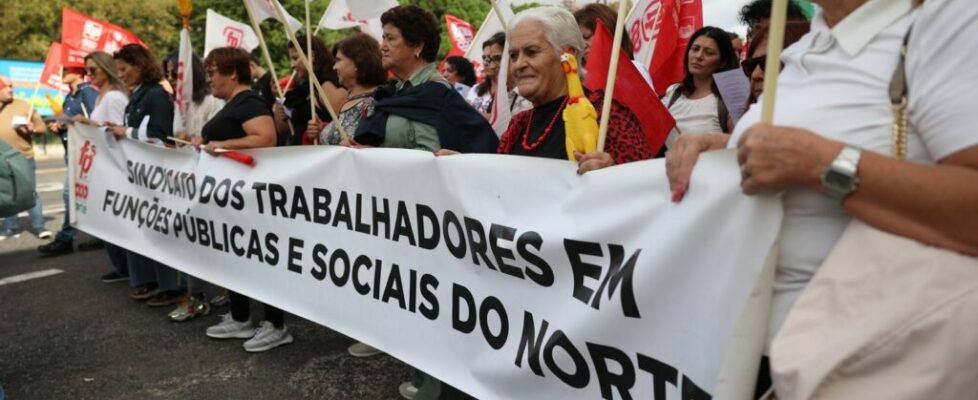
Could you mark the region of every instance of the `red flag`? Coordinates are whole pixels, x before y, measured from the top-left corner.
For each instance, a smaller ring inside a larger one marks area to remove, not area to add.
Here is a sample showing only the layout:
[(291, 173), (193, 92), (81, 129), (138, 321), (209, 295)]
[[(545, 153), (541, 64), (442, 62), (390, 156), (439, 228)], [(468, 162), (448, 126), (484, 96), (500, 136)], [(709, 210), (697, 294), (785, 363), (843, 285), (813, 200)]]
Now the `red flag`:
[(85, 68), (85, 63), (84, 58), (89, 53), (67, 45), (62, 44), (61, 53), (61, 62), (65, 68)]
[[(674, 119), (642, 76), (640, 72), (624, 52), (620, 52), (617, 68), (613, 98), (632, 111), (638, 119), (653, 155), (658, 153), (675, 124)], [(600, 20), (597, 20), (587, 63), (587, 72), (584, 86), (592, 91), (603, 91), (607, 82), (613, 45), (613, 37)]]
[(445, 19), (449, 37), (452, 43), (452, 47), (446, 57), (451, 56), (464, 56), (472, 45), (475, 37), (475, 31), (472, 25), (465, 21), (454, 16), (446, 14)]
[(62, 83), (61, 75), (62, 63), (62, 45), (57, 42), (52, 42), (47, 54), (40, 79), (40, 83), (63, 92), (69, 92), (68, 86)]
[(684, 75), (684, 66), (685, 46), (680, 46), (680, 37), (678, 27), (679, 15), (676, 0), (662, 0), (658, 20), (658, 31), (655, 37), (655, 46), (653, 50), (649, 71), (652, 78), (654, 87), (663, 93), (671, 85), (683, 79)]
[(135, 43), (146, 46), (136, 35), (118, 26), (85, 15), (65, 7), (62, 11), (62, 43), (85, 54), (95, 51), (103, 51), (111, 54), (126, 44)]

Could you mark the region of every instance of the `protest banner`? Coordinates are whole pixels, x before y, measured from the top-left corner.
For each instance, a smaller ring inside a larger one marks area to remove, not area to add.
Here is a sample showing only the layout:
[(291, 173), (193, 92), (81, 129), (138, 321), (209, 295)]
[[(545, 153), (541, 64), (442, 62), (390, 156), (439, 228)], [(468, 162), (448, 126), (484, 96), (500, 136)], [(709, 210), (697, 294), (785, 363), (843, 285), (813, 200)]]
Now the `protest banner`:
[(435, 158), (428, 152), (398, 149), (274, 148), (245, 151), (257, 159), (254, 167), (192, 150), (156, 148), (130, 139), (117, 142), (98, 128), (76, 125), (71, 130), (72, 205), (78, 228), (180, 270), (336, 330), (378, 348), (478, 398), (600, 398), (710, 399), (739, 317), (780, 228), (782, 208), (776, 196), (747, 197), (740, 193), (738, 169), (733, 151), (705, 153), (700, 159), (684, 202), (672, 203), (661, 160), (636, 162), (577, 176), (575, 164), (560, 160), (477, 154)]

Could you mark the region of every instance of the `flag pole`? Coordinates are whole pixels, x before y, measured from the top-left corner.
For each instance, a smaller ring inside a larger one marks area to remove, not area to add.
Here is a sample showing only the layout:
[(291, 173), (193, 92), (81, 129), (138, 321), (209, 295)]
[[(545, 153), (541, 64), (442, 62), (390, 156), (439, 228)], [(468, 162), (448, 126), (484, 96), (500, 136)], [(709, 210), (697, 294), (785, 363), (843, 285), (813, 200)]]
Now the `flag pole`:
[[(303, 64), (307, 70), (314, 86), (321, 98), (328, 99), (328, 98), (314, 71), (312, 64), (297, 40), (295, 35), (290, 28), (287, 23), (283, 22), (287, 35), (297, 52)], [(329, 113), (333, 121), (338, 121), (339, 119), (331, 104), (325, 100), (325, 107)], [(277, 18), (281, 21), (287, 21), (280, 7), (275, 6), (274, 8)], [(340, 134), (341, 138), (345, 138), (349, 137), (341, 124), (337, 123), (336, 126)], [(249, 4), (246, 0), (245, 5)]]
[(609, 70), (604, 92), (604, 96), (599, 127), (599, 133), (597, 145), (597, 151), (603, 151), (606, 140), (608, 126), (610, 118), (610, 113), (614, 92), (614, 85), (617, 73), (619, 59), (624, 28), (626, 2), (620, 0), (618, 8), (611, 56)]
[(503, 28), (504, 32), (508, 31), (508, 21), (505, 20), (505, 18), (501, 12), (500, 7), (498, 0), (492, 0), (491, 2), (493, 10), (495, 11), (495, 14), (499, 20)]
[[(312, 32), (310, 18), (310, 0), (304, 0), (305, 10), (305, 17), (307, 38), (306, 42), (306, 51), (310, 58), (314, 57), (312, 50)], [(316, 111), (316, 98), (314, 84), (312, 79), (309, 79), (309, 87), (310, 93), (309, 93), (311, 113), (312, 122), (319, 123)], [(312, 142), (318, 145), (318, 138)]]
[(782, 51), (786, 21), (787, 0), (775, 0), (773, 4), (768, 36), (767, 61), (766, 59), (763, 93), (763, 105), (762, 109), (761, 122), (769, 123), (773, 123), (774, 106), (777, 93), (777, 82), (780, 69), (780, 58)]
[(273, 77), (272, 82), (275, 86), (278, 92), (278, 98), (284, 98), (284, 93), (278, 81), (278, 76), (275, 70), (274, 65), (261, 29), (254, 16), (254, 13), (248, 1), (243, 1), (252, 26), (258, 37), (263, 55), (268, 66), (269, 70)]

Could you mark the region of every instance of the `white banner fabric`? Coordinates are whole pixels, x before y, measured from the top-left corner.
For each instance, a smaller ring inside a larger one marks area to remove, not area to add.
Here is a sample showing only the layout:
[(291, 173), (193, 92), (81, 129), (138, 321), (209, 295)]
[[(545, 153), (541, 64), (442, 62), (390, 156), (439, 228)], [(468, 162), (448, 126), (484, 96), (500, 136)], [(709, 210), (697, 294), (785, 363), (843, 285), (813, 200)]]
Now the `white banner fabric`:
[(429, 152), (394, 149), (353, 150), (339, 147), (272, 148), (247, 151), (257, 160), (254, 167), (191, 150), (158, 148), (129, 139), (116, 143), (97, 128), (74, 126), (70, 152), (75, 178), (73, 194), (78, 228), (123, 247), (366, 342), (474, 396), (485, 399), (649, 398), (662, 399), (708, 399), (715, 387), (736, 323), (780, 228), (781, 206), (776, 197), (742, 196), (734, 152), (705, 153), (698, 162), (687, 197), (679, 204), (671, 203), (662, 160), (636, 162), (577, 176), (576, 165), (567, 161), (496, 155), (464, 155), (436, 158)]
[(249, 52), (258, 47), (260, 43), (258, 38), (251, 26), (234, 20), (224, 16), (210, 9), (207, 8), (206, 22), (204, 56), (206, 57), (213, 49), (221, 47), (234, 47), (244, 49)]

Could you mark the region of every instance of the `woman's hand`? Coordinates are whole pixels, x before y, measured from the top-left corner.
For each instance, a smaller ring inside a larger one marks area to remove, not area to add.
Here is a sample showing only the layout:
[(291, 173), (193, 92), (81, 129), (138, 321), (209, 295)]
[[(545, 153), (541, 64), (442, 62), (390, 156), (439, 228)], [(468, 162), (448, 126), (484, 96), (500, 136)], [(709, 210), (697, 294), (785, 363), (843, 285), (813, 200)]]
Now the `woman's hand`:
[(666, 171), (670, 186), (672, 197), (672, 201), (678, 203), (684, 196), (689, 186), (691, 174), (700, 154), (707, 151), (716, 150), (725, 148), (731, 135), (716, 133), (714, 134), (689, 134), (681, 135), (666, 155)]
[(213, 156), (217, 156), (217, 149), (223, 148), (223, 141), (210, 141), (202, 147), (204, 151)]
[(122, 125), (118, 125), (113, 123), (107, 122), (105, 130), (110, 133), (117, 139), (122, 139), (126, 138), (127, 134), (127, 127)]
[(347, 138), (342, 139), (339, 145), (346, 147), (359, 149), (370, 148), (374, 148), (375, 146), (364, 145), (358, 143), (350, 137), (345, 137)]
[(462, 154), (458, 152), (453, 150), (445, 149), (439, 149), (434, 152), (435, 157), (448, 156)]
[(190, 138), (191, 145), (190, 146), (194, 149), (200, 149), (201, 145), (203, 144), (204, 140), (201, 136), (197, 136)]
[(308, 122), (306, 131), (303, 133), (308, 141), (314, 143), (318, 143), (319, 137), (321, 132), (323, 128), (323, 124), (313, 119)]
[(778, 192), (797, 187), (807, 187), (821, 193), (821, 175), (843, 148), (843, 143), (824, 138), (812, 132), (797, 128), (775, 126), (765, 123), (760, 123), (751, 127), (738, 142), (738, 162), (741, 167), (741, 186), (744, 194), (754, 194), (766, 192)]
[(585, 154), (575, 150), (574, 157), (578, 162), (578, 174), (582, 175), (587, 172), (609, 167), (616, 164), (609, 154), (602, 151), (596, 151)]

